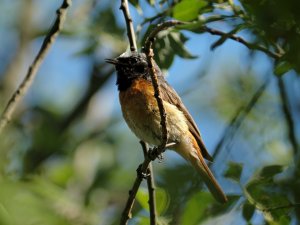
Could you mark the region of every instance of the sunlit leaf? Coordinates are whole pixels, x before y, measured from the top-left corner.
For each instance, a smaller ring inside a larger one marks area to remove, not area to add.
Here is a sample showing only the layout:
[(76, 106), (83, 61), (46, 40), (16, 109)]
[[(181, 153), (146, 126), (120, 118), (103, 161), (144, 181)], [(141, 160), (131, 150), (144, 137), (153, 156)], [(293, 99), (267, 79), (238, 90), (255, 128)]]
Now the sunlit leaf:
[(175, 6), (173, 9), (173, 17), (178, 20), (185, 21), (189, 21), (197, 19), (201, 10), (202, 9), (207, 6), (207, 1), (201, 0), (182, 0), (182, 1), (175, 5)]
[(274, 71), (275, 75), (280, 76), (284, 75), (286, 73), (292, 69), (293, 69), (293, 67), (290, 63), (286, 61), (281, 61), (283, 62), (279, 62), (275, 67)]
[(136, 198), (139, 203), (142, 207), (143, 209), (148, 210), (149, 210), (148, 199), (149, 199), (148, 194), (148, 192), (146, 188), (142, 188), (140, 187), (137, 193)]
[(198, 193), (192, 196), (186, 204), (182, 217), (181, 223), (179, 224), (186, 225), (195, 225), (207, 218), (206, 217), (207, 215), (206, 212), (207, 206), (214, 202), (214, 200), (210, 193), (206, 192), (198, 192)]
[(161, 215), (166, 211), (169, 206), (170, 202), (170, 199), (168, 194), (164, 189), (160, 188), (156, 188), (155, 190), (156, 198), (156, 206), (158, 214)]

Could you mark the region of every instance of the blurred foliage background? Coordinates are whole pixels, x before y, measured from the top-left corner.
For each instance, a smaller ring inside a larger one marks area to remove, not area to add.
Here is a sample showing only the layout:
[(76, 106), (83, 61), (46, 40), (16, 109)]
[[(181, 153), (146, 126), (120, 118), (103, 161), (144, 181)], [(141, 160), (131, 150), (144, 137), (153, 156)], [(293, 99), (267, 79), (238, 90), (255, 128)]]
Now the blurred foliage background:
[[(205, 142), (215, 159), (211, 167), (230, 199), (226, 205), (217, 204), (208, 192), (193, 169), (174, 153), (167, 151), (162, 162), (154, 162), (159, 218), (159, 224), (189, 225), (204, 224), (271, 224), (300, 224), (300, 151), (299, 147), (300, 125), (300, 14), (300, 2), (293, 0), (236, 1), (228, 0), (159, 0), (132, 0), (130, 7), (140, 46), (153, 25), (171, 18), (186, 21), (193, 21), (192, 25), (161, 32), (155, 46), (156, 60), (164, 70), (169, 81), (178, 92), (198, 124)], [(30, 225), (34, 224), (53, 225), (104, 225), (117, 224), (136, 174), (135, 170), (144, 157), (136, 137), (130, 132), (121, 115), (115, 83), (114, 67), (105, 64), (104, 59), (119, 56), (128, 46), (123, 15), (119, 9), (120, 1), (85, 0), (73, 2), (62, 32), (44, 62), (33, 85), (14, 115), (14, 119), (0, 136), (0, 225)], [(0, 0), (0, 107), (1, 111), (25, 74), (55, 18), (55, 11), (63, 1), (31, 0)], [(138, 193), (131, 224), (148, 224), (147, 188), (143, 186)], [(250, 49), (228, 37), (236, 35), (248, 41)], [(205, 26), (222, 31), (224, 35), (213, 35), (201, 27)], [(261, 47), (273, 53), (275, 57), (260, 51)]]

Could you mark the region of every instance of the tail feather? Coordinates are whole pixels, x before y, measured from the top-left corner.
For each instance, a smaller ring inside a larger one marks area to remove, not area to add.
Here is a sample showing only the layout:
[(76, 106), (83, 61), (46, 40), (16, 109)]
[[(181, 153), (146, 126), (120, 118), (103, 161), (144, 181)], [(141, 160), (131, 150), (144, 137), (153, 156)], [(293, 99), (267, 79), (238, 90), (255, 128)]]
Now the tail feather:
[[(207, 165), (201, 153), (201, 151), (195, 139), (194, 138), (193, 145), (194, 149), (191, 151), (190, 149), (189, 154), (189, 160), (192, 164), (193, 166), (201, 176), (203, 180), (212, 194), (215, 198), (215, 199), (221, 203), (223, 203), (227, 202), (227, 198), (221, 187), (218, 183), (214, 176)], [(193, 151), (193, 150), (197, 150), (195, 151)]]
[(204, 158), (200, 155), (199, 157), (198, 155), (198, 159), (195, 158), (191, 160), (191, 161), (193, 165), (197, 171), (201, 176), (203, 180), (212, 194), (215, 198), (215, 199), (221, 203), (223, 203), (227, 202), (227, 198), (222, 189), (218, 183), (204, 160)]
[(227, 202), (227, 198), (225, 194), (213, 175), (206, 163), (201, 153), (200, 147), (199, 146), (196, 140), (192, 134), (191, 133), (189, 137), (184, 139), (173, 148), (179, 154), (193, 165), (193, 166), (201, 176), (203, 180), (212, 194), (215, 198), (215, 199), (221, 203), (223, 203)]

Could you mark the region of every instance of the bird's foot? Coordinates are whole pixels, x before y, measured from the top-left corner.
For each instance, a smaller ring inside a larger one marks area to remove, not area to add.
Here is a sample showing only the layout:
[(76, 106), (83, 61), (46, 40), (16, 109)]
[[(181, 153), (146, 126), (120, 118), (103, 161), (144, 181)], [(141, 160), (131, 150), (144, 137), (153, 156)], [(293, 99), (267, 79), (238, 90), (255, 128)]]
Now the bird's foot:
[(160, 152), (158, 147), (154, 147), (154, 148), (149, 149), (148, 154), (149, 159), (153, 161), (157, 158), (159, 159), (160, 162), (163, 158), (161, 150)]

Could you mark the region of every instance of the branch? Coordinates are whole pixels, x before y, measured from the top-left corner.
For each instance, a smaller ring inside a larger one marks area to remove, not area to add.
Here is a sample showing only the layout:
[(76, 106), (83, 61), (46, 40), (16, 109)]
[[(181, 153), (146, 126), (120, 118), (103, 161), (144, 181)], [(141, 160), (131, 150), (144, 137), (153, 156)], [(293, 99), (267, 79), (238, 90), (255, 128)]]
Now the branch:
[[(129, 192), (129, 196), (126, 203), (125, 207), (123, 211), (120, 223), (120, 225), (127, 225), (128, 223), (128, 221), (131, 217), (131, 212), (135, 199), (137, 192), (141, 183), (147, 172), (149, 165), (152, 160), (153, 159), (148, 156), (150, 155), (148, 151), (147, 157), (145, 157), (144, 161), (139, 167), (137, 170), (137, 176), (132, 188)], [(170, 147), (175, 143), (171, 143), (166, 145), (166, 148)]]
[(136, 195), (136, 194), (143, 179), (143, 175), (142, 177), (141, 174), (146, 174), (149, 164), (151, 161), (151, 159), (147, 156), (142, 164), (141, 164), (137, 170), (137, 176), (132, 188), (129, 192), (129, 196), (126, 203), (125, 207), (123, 211), (120, 223), (120, 225), (126, 225), (128, 224), (128, 220), (132, 217), (131, 214), (131, 210), (132, 210)]
[[(155, 188), (154, 174), (153, 171), (152, 165), (150, 162), (148, 169), (147, 178), (147, 182), (149, 197), (149, 202), (148, 200), (150, 212), (150, 225), (156, 225), (157, 218), (156, 207)], [(147, 146), (146, 142), (140, 141), (141, 144), (143, 149), (144, 157), (146, 158), (148, 153)]]
[(287, 126), (288, 132), (288, 136), (293, 149), (294, 156), (295, 161), (297, 161), (298, 147), (297, 140), (295, 132), (295, 127), (289, 105), (288, 103), (289, 101), (287, 94), (287, 92), (282, 77), (279, 77), (278, 80), (278, 84), (279, 92), (282, 104), (282, 110), (284, 114)]
[(245, 118), (255, 105), (265, 90), (269, 82), (270, 78), (270, 76), (269, 75), (266, 79), (254, 94), (246, 106), (244, 106), (240, 107), (229, 123), (227, 127), (224, 131), (222, 137), (217, 144), (217, 145), (212, 156), (214, 159), (218, 155), (222, 147), (226, 141), (228, 139), (233, 136), (233, 132), (237, 130), (240, 126)]
[(268, 212), (276, 210), (291, 208), (296, 208), (300, 207), (300, 203), (290, 203), (290, 204), (278, 206), (270, 207), (261, 209), (261, 211), (266, 212)]
[(64, 0), (61, 6), (57, 11), (57, 17), (51, 29), (45, 38), (41, 47), (38, 53), (33, 62), (29, 68), (27, 73), (23, 81), (18, 88), (14, 93), (8, 102), (1, 116), (0, 121), (0, 133), (6, 125), (11, 119), (13, 113), (18, 104), (22, 98), (26, 93), (30, 87), (33, 81), (42, 62), (59, 33), (62, 29), (63, 24), (67, 13), (67, 9), (71, 4), (73, 0)]
[(137, 47), (135, 35), (132, 19), (130, 15), (129, 9), (128, 2), (127, 0), (121, 0), (121, 4), (120, 8), (123, 12), (126, 23), (127, 31), (127, 35), (129, 40), (130, 46), (131, 53), (132, 52), (137, 52)]
[(159, 87), (158, 80), (155, 68), (155, 63), (153, 57), (154, 55), (152, 47), (154, 43), (155, 39), (155, 38), (160, 31), (164, 30), (173, 26), (180, 25), (184, 24), (185, 23), (178, 21), (174, 20), (170, 20), (160, 24), (156, 27), (154, 29), (147, 38), (145, 42), (144, 49), (143, 49), (146, 54), (149, 68), (150, 68), (150, 72), (152, 83), (154, 90), (154, 95), (156, 99), (158, 106), (160, 114), (161, 120), (160, 125), (161, 123), (161, 131), (162, 137), (161, 144), (151, 152), (152, 156), (152, 160), (153, 160), (165, 150), (168, 142), (168, 134), (166, 122), (167, 122), (167, 117), (165, 109), (163, 104), (163, 100), (161, 99), (161, 95)]
[[(206, 26), (202, 26), (201, 29), (202, 30), (205, 32), (207, 32), (213, 35), (223, 36), (227, 38), (231, 39), (240, 43), (246, 46), (248, 49), (257, 50), (261, 51), (265, 53), (269, 56), (275, 59), (278, 59), (282, 57), (282, 54), (278, 53), (271, 52), (270, 50), (262, 46), (253, 44), (248, 42), (242, 38), (233, 34), (223, 32)], [(213, 45), (212, 47), (214, 47)]]

